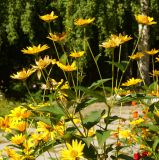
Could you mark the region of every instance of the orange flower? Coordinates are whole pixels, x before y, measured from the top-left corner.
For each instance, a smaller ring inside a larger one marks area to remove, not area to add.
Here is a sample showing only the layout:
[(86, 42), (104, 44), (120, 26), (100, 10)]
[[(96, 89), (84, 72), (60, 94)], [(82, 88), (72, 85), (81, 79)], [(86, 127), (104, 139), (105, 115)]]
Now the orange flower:
[(133, 118), (138, 118), (138, 111), (134, 111), (133, 114)]
[(136, 106), (136, 101), (132, 101), (131, 104), (132, 106)]

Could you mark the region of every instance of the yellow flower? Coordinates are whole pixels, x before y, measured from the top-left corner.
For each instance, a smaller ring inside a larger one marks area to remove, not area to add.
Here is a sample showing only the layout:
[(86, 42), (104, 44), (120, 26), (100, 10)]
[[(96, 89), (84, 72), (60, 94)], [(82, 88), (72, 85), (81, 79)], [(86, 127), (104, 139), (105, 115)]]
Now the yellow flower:
[(55, 34), (49, 33), (49, 36), (47, 38), (53, 41), (59, 42), (64, 41), (66, 37), (66, 33), (64, 32), (60, 34)]
[(145, 121), (144, 120), (143, 118), (140, 118), (136, 120), (130, 122), (131, 125), (137, 125)]
[(23, 118), (27, 118), (31, 115), (31, 111), (30, 111), (25, 108), (21, 106), (19, 106), (17, 107), (12, 110), (11, 109), (11, 114), (8, 115), (11, 117), (21, 118), (19, 119)]
[(65, 65), (59, 62), (56, 63), (58, 67), (62, 69), (64, 71), (68, 72), (73, 71), (77, 69), (75, 61), (70, 65)]
[(142, 15), (138, 14), (140, 15), (135, 15), (136, 20), (139, 24), (150, 25), (157, 24), (157, 22), (153, 21), (155, 19), (153, 17), (145, 16), (147, 15)]
[(30, 69), (26, 70), (24, 67), (23, 69), (15, 74), (11, 75), (10, 77), (14, 79), (22, 80), (26, 80), (31, 74), (35, 72), (35, 70), (34, 69)]
[(159, 57), (156, 57), (156, 62), (159, 62)]
[(137, 53), (130, 56), (128, 57), (131, 59), (136, 60), (141, 58), (145, 55), (141, 52), (137, 52)]
[(149, 51), (146, 51), (144, 52), (150, 55), (154, 55), (158, 53), (159, 51), (159, 50), (153, 49)]
[(143, 79), (137, 79), (139, 78), (136, 79), (132, 78), (128, 80), (126, 81), (128, 82), (123, 83), (122, 86), (130, 86), (135, 85), (143, 81), (141, 80)]
[(22, 144), (25, 140), (25, 138), (26, 140), (25, 135), (19, 134), (17, 135), (16, 135), (11, 138), (11, 142), (14, 144), (18, 145)]
[(152, 70), (154, 71), (151, 73), (149, 73), (153, 76), (159, 76), (159, 70)]
[(132, 39), (133, 38), (127, 35), (123, 36), (122, 34), (119, 34), (119, 36), (112, 34), (109, 39), (105, 42), (102, 43), (102, 45), (99, 45), (105, 48), (113, 48), (117, 47), (122, 44)]
[(78, 51), (78, 52), (74, 50), (75, 51), (70, 53), (72, 54), (68, 55), (75, 58), (78, 58), (84, 55), (85, 52), (83, 51)]
[(8, 156), (10, 160), (20, 160), (21, 159), (21, 155), (17, 154), (16, 151), (7, 147), (5, 147), (4, 150), (7, 154), (7, 156)]
[(82, 144), (81, 140), (78, 144), (78, 141), (77, 140), (73, 140), (72, 143), (72, 145), (71, 145), (68, 143), (66, 143), (67, 149), (63, 149), (60, 153), (61, 153), (61, 160), (76, 160), (80, 158), (83, 158), (83, 151), (85, 144)]
[(119, 138), (130, 138), (131, 136), (131, 130), (127, 129), (128, 130), (120, 130), (119, 128), (118, 134)]
[(10, 124), (10, 128), (13, 129), (18, 130), (20, 132), (24, 132), (26, 129), (28, 125), (28, 123), (24, 121), (19, 121), (15, 120), (11, 122), (13, 123)]
[(9, 117), (7, 116), (3, 117), (5, 118), (1, 117), (0, 118), (0, 129), (4, 130), (5, 132), (10, 131), (10, 123), (11, 121)]
[(41, 46), (41, 44), (37, 45), (39, 46), (34, 46), (34, 45), (31, 47), (27, 47), (27, 49), (20, 50), (25, 54), (38, 54), (38, 53), (43, 51), (49, 48), (47, 44), (46, 46), (46, 44)]
[(86, 19), (79, 18), (81, 19), (76, 19), (74, 22), (75, 25), (79, 26), (83, 26), (87, 25), (91, 23), (96, 19), (94, 18), (90, 19), (92, 18)]
[(39, 80), (41, 77), (41, 70), (45, 68), (51, 63), (52, 63), (52, 60), (48, 57), (50, 56), (46, 56), (42, 59), (41, 57), (38, 61), (35, 60), (36, 65), (32, 65), (33, 69), (37, 70), (37, 76)]
[(158, 110), (155, 106), (155, 110), (154, 113), (158, 118), (159, 116), (159, 108)]
[(44, 16), (39, 16), (40, 18), (41, 19), (46, 22), (50, 22), (58, 18), (58, 16), (54, 15), (54, 14), (53, 10), (50, 14), (42, 15)]

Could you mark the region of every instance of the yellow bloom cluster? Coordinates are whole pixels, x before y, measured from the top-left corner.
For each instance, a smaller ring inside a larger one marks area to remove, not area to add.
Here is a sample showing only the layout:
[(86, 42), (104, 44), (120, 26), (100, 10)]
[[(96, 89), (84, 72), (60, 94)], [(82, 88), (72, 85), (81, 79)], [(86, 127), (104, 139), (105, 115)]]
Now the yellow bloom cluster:
[(112, 34), (108, 40), (107, 41), (102, 43), (102, 45), (99, 45), (105, 48), (113, 48), (117, 47), (122, 44), (132, 39), (133, 38), (127, 35), (124, 36), (120, 33), (118, 36), (113, 34)]
[(140, 124), (140, 123), (144, 122), (144, 119), (143, 118), (139, 118), (139, 119), (131, 121), (130, 124), (135, 126), (136, 125)]

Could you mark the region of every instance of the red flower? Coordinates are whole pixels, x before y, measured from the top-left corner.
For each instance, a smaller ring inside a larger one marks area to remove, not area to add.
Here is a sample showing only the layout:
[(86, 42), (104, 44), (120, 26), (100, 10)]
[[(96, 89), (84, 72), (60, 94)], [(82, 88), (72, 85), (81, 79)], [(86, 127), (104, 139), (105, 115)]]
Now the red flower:
[(140, 160), (141, 157), (139, 153), (134, 153), (134, 157), (133, 155), (134, 160)]
[(147, 151), (143, 151), (142, 153), (142, 157), (144, 157), (148, 156), (148, 152)]

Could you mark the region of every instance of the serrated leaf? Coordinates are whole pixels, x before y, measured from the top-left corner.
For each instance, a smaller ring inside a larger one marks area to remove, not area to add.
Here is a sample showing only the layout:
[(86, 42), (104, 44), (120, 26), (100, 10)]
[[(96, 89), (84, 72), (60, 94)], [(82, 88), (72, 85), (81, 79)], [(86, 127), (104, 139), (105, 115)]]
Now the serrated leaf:
[(100, 110), (102, 111), (93, 111), (88, 115), (84, 118), (83, 119), (83, 126), (88, 129), (89, 129), (95, 125), (99, 122), (101, 117), (102, 117), (105, 112), (105, 110)]
[(109, 117), (104, 118), (104, 122), (109, 124), (114, 121), (120, 119), (121, 119), (121, 117), (115, 116), (111, 116), (108, 118)]
[(106, 139), (110, 137), (111, 130), (110, 132), (110, 130), (106, 131), (96, 130), (96, 135), (99, 146), (102, 146), (106, 140)]

